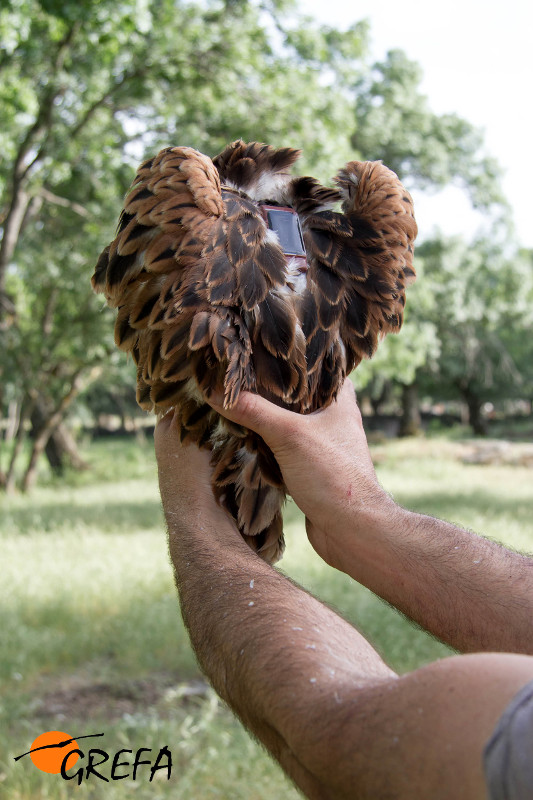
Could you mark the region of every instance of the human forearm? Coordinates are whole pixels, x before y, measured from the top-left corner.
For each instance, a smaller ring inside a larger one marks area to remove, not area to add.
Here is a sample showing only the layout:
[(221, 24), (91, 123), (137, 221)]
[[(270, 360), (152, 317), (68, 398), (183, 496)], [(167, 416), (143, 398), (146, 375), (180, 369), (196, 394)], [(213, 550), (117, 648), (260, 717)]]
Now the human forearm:
[[(180, 445), (166, 417), (155, 430), (161, 492), (168, 524), (170, 547), (184, 616), (201, 665), (214, 686), (310, 799), (327, 800), (385, 797), (484, 797), (479, 755), (499, 715), (514, 693), (531, 677), (530, 663), (526, 657), (490, 654), (448, 659), (399, 679), (356, 630), (265, 563), (245, 544), (231, 520), (215, 502), (210, 485), (209, 453)], [(442, 525), (402, 511), (376, 485), (368, 468), (362, 491), (357, 491), (349, 462), (336, 491), (337, 530), (333, 534), (309, 526), (315, 545), (328, 561), (340, 565), (446, 639), (448, 618), (459, 617), (463, 633), (478, 616), (463, 612), (448, 595), (448, 573), (438, 565), (444, 559), (441, 544), (455, 529), (444, 531)], [(304, 497), (310, 511), (325, 506), (320, 523), (327, 528), (335, 515), (328, 512), (329, 493), (318, 503), (311, 488)], [(423, 609), (434, 605), (435, 597), (446, 610), (443, 621)], [(472, 582), (461, 566), (458, 572), (463, 606), (465, 589)], [(456, 539), (453, 548), (460, 547), (474, 561), (465, 541)], [(486, 628), (499, 623), (490, 609)], [(307, 476), (314, 473), (309, 459), (302, 463)], [(432, 562), (428, 578), (424, 557), (426, 550)], [(378, 509), (382, 519), (375, 519), (372, 510)]]
[[(308, 797), (321, 799), (344, 796), (324, 789), (322, 775), (331, 767), (327, 760), (329, 738), (323, 739), (325, 719), (335, 727), (338, 711), (349, 707), (337, 705), (336, 697), (343, 698), (343, 678), (352, 658), (357, 661), (357, 648), (361, 648), (361, 673), (368, 661), (370, 675), (391, 674), (379, 657), (354, 629), (261, 560), (244, 542), (233, 523), (216, 502), (211, 489), (210, 454), (193, 447), (181, 447), (169, 415), (157, 425), (155, 438), (161, 493), (169, 534), (169, 545), (185, 621), (200, 664), (214, 687), (236, 712), (249, 729), (259, 738)], [(326, 665), (340, 676), (338, 689), (327, 692), (336, 676), (329, 673)]]
[(362, 637), (347, 623), (257, 557), (242, 540), (229, 521), (217, 521), (216, 531), (206, 519), (181, 519), (167, 515), (171, 556), (175, 569), (183, 615), (200, 664), (215, 688), (248, 727), (266, 746), (309, 797), (324, 798), (337, 795), (327, 793), (322, 784), (323, 775), (330, 768), (328, 743), (336, 733), (339, 713), (350, 705), (342, 705), (345, 696), (353, 692), (357, 675), (366, 682), (374, 675), (376, 682), (392, 674)]
[(336, 550), (329, 553), (329, 561), (393, 605), (434, 635), (461, 651), (471, 652), (484, 650), (533, 653), (533, 560), (446, 522), (404, 510), (395, 504), (385, 503), (382, 509), (374, 507), (353, 513), (351, 520), (342, 533), (327, 537)]
[(279, 409), (262, 398), (246, 394), (240, 400), (238, 408), (227, 412), (231, 419), (252, 428), (262, 435), (275, 454), (290, 493), (306, 515), (309, 539), (320, 556), (333, 566), (346, 572), (381, 596), (438, 637), (463, 651), (496, 650), (526, 653), (533, 651), (533, 561), (447, 523), (400, 509), (379, 485), (370, 457), (360, 415), (351, 384), (347, 380), (336, 401), (325, 410), (304, 416)]

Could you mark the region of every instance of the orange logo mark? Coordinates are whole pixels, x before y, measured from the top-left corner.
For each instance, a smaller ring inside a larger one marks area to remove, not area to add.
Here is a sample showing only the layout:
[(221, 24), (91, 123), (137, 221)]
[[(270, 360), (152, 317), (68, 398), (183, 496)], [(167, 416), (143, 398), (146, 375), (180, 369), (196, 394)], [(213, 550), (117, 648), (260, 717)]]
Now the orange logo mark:
[[(49, 731), (43, 733), (36, 738), (33, 742), (30, 749), (30, 757), (36, 767), (45, 772), (52, 774), (60, 774), (62, 763), (69, 751), (79, 749), (77, 742), (69, 734), (59, 731)], [(79, 758), (79, 753), (73, 752), (66, 762), (64, 769), (69, 769), (76, 764)]]

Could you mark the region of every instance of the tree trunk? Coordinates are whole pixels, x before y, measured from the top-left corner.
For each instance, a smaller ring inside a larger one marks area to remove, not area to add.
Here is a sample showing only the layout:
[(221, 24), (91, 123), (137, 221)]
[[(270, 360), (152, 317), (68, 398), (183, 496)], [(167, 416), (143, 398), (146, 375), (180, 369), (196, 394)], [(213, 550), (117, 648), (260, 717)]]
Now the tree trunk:
[[(28, 189), (33, 171), (39, 167), (45, 155), (47, 141), (53, 124), (53, 114), (55, 99), (63, 92), (62, 81), (51, 81), (42, 95), (35, 119), (20, 142), (12, 167), (9, 206), (2, 225), (2, 238), (0, 242), (0, 327), (7, 314), (11, 312), (13, 304), (5, 291), (5, 281), (7, 269), (15, 250), (22, 231), (32, 196)], [(60, 75), (66, 55), (78, 30), (81, 26), (81, 22), (75, 21), (67, 31), (63, 39), (58, 42), (54, 62), (54, 78)]]
[(402, 414), (400, 422), (399, 436), (404, 437), (418, 435), (421, 429), (421, 422), (418, 398), (418, 387), (415, 381), (408, 385), (402, 384)]
[[(3, 437), (0, 430), (0, 488), (6, 488), (8, 481), (10, 466), (5, 473), (2, 468), (4, 445), (8, 445), (15, 442), (20, 423), (21, 408), (21, 404), (13, 399), (8, 405), (7, 418), (2, 419), (4, 430)], [(3, 399), (1, 377), (0, 378), (0, 415), (2, 410)]]
[(370, 401), (374, 415), (379, 416), (381, 409), (382, 405), (389, 400), (391, 393), (391, 381), (387, 380), (384, 380), (381, 387), (379, 394), (370, 393)]
[(5, 427), (4, 439), (6, 442), (10, 442), (16, 437), (20, 424), (22, 409), (22, 404), (14, 400), (9, 403)]
[(43, 453), (50, 438), (62, 423), (72, 402), (88, 382), (93, 379), (99, 371), (99, 368), (93, 368), (88, 379), (84, 380), (82, 376), (83, 370), (81, 368), (72, 376), (70, 388), (53, 410), (47, 410), (45, 400), (41, 397), (37, 398), (36, 407), (41, 402), (41, 410), (46, 415), (40, 429), (36, 429), (36, 434), (33, 441), (33, 447), (23, 480), (22, 487), (23, 491), (29, 491), (34, 484), (37, 474), (37, 467), (39, 459)]
[(13, 190), (13, 195), (11, 205), (3, 223), (3, 233), (0, 245), (0, 311), (5, 312), (4, 303), (8, 302), (7, 297), (4, 301), (5, 291), (5, 278), (8, 266), (15, 250), (22, 225), (23, 220), (31, 198), (22, 188), (20, 183), (16, 183)]
[(30, 457), (23, 480), (22, 487), (23, 491), (29, 491), (34, 485), (37, 475), (37, 466), (40, 458), (45, 449), (46, 444), (51, 433), (51, 429), (50, 425), (46, 425), (39, 435), (34, 439), (32, 451)]
[(484, 436), (487, 434), (487, 422), (483, 416), (481, 411), (482, 405), (482, 399), (469, 387), (462, 389), (462, 394), (468, 410), (468, 421), (475, 435)]
[(88, 464), (80, 455), (75, 439), (67, 427), (64, 423), (60, 423), (52, 433), (45, 449), (45, 453), (52, 468), (59, 472), (61, 472), (66, 464), (76, 470), (81, 471), (88, 468)]
[[(78, 470), (86, 469), (88, 465), (79, 454), (74, 438), (61, 419), (59, 423), (55, 418), (55, 414), (50, 408), (44, 397), (40, 396), (36, 402), (31, 415), (32, 433), (34, 442), (32, 454), (28, 468), (33, 473), (36, 469), (39, 458), (44, 452), (53, 471), (60, 475), (67, 464)], [(34, 474), (29, 477), (26, 472), (24, 489), (34, 484)], [(50, 425), (50, 420), (54, 420), (54, 425)], [(63, 413), (67, 412), (66, 406)]]
[(30, 417), (33, 403), (27, 402), (22, 405), (18, 422), (18, 427), (14, 439), (14, 443), (9, 465), (5, 480), (5, 490), (8, 494), (14, 491), (16, 483), (16, 476), (15, 467), (27, 434), (26, 431), (26, 423)]

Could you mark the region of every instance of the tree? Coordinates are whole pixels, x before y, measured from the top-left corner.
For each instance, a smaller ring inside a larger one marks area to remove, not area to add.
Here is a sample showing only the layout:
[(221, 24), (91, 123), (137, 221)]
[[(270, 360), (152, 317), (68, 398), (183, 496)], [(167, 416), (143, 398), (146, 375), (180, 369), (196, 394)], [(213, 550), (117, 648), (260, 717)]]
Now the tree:
[[(4, 482), (12, 485), (16, 460), (29, 420), (33, 420), (33, 448), (23, 482), (28, 488), (34, 479), (37, 460), (61, 425), (75, 398), (112, 347), (112, 315), (100, 314), (101, 303), (91, 295), (88, 280), (100, 249), (111, 238), (121, 200), (134, 174), (134, 167), (146, 154), (169, 144), (188, 144), (212, 155), (234, 137), (268, 139), (272, 144), (300, 146), (307, 152), (303, 169), (321, 154), (323, 170), (334, 171), (348, 152), (350, 110), (343, 92), (347, 76), (357, 70), (364, 48), (364, 29), (310, 31), (307, 42), (296, 21), (283, 23), (283, 2), (259, 3), (252, 0), (212, 0), (195, 4), (178, 0), (104, 0), (10, 0), (0, 9), (0, 114), (3, 121), (0, 142), (5, 157), (0, 168), (1, 223), (0, 262), (0, 368), (2, 372), (0, 404), (12, 440), (11, 455)], [(281, 39), (276, 49), (271, 42), (273, 29)]]
[(400, 420), (400, 435), (411, 435), (418, 432), (420, 423), (418, 404), (418, 375), (427, 365), (437, 363), (440, 355), (440, 343), (435, 322), (436, 315), (435, 308), (436, 299), (424, 268), (424, 261), (417, 258), (417, 281), (408, 290), (405, 317), (402, 329), (398, 336), (388, 336), (381, 344), (376, 354), (371, 361), (363, 362), (358, 368), (355, 378), (356, 385), (372, 396), (384, 383), (400, 385), (400, 399), (402, 407), (402, 416)]
[(425, 369), (425, 379), (433, 394), (442, 397), (459, 395), (468, 407), (469, 421), (475, 433), (481, 435), (487, 431), (482, 412), (482, 405), (488, 401), (523, 396), (525, 375), (532, 372), (527, 366), (529, 334), (533, 322), (531, 261), (525, 255), (506, 251), (497, 241), (481, 237), (470, 243), (459, 237), (451, 239), (438, 238), (427, 242), (419, 248), (419, 256), (424, 266), (424, 274), (434, 299), (428, 318), (434, 324), (440, 347), (439, 359)]
[[(367, 29), (363, 23), (342, 32), (299, 18), (285, 0), (160, 0), (150, 3), (142, 0), (6, 0), (0, 11), (0, 144), (4, 158), (0, 164), (0, 403), (4, 449), (0, 484), (12, 485), (24, 435), (32, 427), (32, 453), (23, 482), (31, 486), (40, 452), (46, 452), (59, 469), (65, 455), (65, 420), (77, 397), (112, 351), (112, 316), (91, 293), (88, 280), (101, 247), (112, 238), (120, 202), (142, 157), (170, 144), (189, 144), (212, 156), (233, 138), (258, 139), (304, 149), (300, 169), (328, 181), (344, 161), (357, 156), (383, 159), (404, 178), (409, 170), (418, 182), (439, 185), (454, 176), (493, 201), (493, 163), (477, 157), (478, 135), (468, 124), (453, 118), (443, 135), (440, 123), (420, 97), (416, 67), (398, 52), (368, 71), (365, 66)], [(413, 150), (406, 130), (413, 138), (425, 119), (430, 131)], [(412, 339), (421, 348), (431, 335), (419, 331)], [(393, 353), (398, 364), (406, 359)]]
[[(420, 90), (422, 73), (418, 64), (408, 59), (402, 51), (394, 50), (388, 53), (385, 60), (377, 63), (356, 82), (357, 99), (355, 106), (356, 127), (351, 142), (365, 158), (382, 160), (398, 174), (408, 188), (433, 191), (455, 183), (466, 192), (473, 206), (485, 214), (493, 230), (498, 229), (509, 235), (509, 210), (501, 191), (501, 172), (496, 162), (484, 150), (482, 132), (455, 114), (438, 115), (432, 112), (427, 98)], [(408, 291), (406, 322), (398, 339), (389, 337), (371, 363), (360, 369), (360, 383), (371, 390), (384, 376), (401, 386), (402, 416), (400, 430), (403, 434), (415, 433), (418, 427), (418, 378), (423, 368), (435, 364), (441, 346), (436, 327), (436, 315), (429, 312), (435, 300), (431, 283), (432, 277), (423, 271), (419, 254), (424, 251), (418, 245), (415, 262), (419, 275), (417, 284)]]
[(422, 70), (417, 63), (409, 59), (403, 51), (391, 50), (383, 62), (378, 62), (356, 82), (357, 99), (355, 108), (356, 126), (352, 139), (352, 145), (368, 159), (381, 159), (403, 179), (407, 186), (431, 191), (454, 183), (466, 191), (474, 207), (486, 212), (493, 211), (499, 216), (506, 215), (508, 208), (501, 190), (501, 170), (497, 162), (485, 152), (483, 131), (455, 114), (438, 115), (431, 111), (428, 99), (421, 91)]

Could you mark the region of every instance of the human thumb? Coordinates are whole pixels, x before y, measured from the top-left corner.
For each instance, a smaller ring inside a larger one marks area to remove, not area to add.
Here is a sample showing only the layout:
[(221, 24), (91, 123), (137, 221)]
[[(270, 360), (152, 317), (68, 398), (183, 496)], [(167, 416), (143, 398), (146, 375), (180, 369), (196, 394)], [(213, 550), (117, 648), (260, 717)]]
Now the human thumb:
[(294, 412), (283, 409), (259, 395), (246, 391), (242, 391), (234, 405), (229, 408), (224, 408), (222, 398), (214, 394), (206, 401), (220, 414), (230, 420), (254, 431), (262, 437), (266, 443), (273, 447), (278, 443), (291, 423)]

